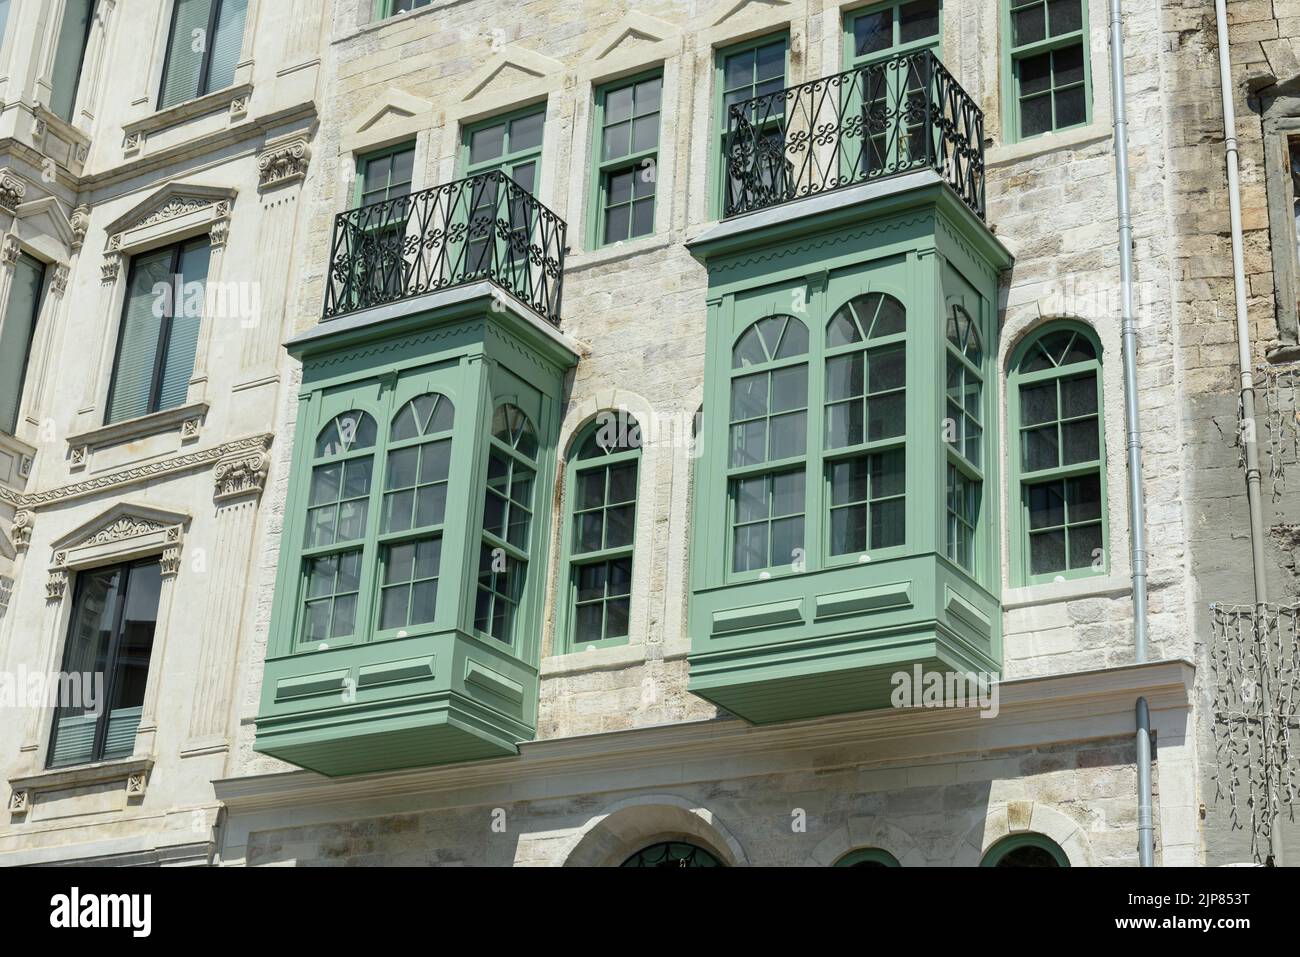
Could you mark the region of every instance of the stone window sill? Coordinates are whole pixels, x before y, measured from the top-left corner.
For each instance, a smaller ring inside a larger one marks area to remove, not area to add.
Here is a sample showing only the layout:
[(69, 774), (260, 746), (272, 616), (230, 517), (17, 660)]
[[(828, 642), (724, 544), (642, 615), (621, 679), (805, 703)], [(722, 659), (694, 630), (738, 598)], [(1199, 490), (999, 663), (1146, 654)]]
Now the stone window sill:
[(1131, 579), (1121, 575), (1105, 575), (1072, 580), (1011, 588), (1003, 590), (1002, 605), (1004, 611), (1029, 606), (1097, 597), (1116, 597), (1131, 593)]
[(155, 112), (123, 126), (124, 139), (129, 145), (133, 140), (138, 142), (148, 135), (198, 117), (229, 109), (234, 112), (233, 104), (243, 102), (245, 112), (253, 90), (252, 84), (244, 83), (227, 87)]
[(66, 768), (51, 769), (28, 775), (10, 778), (8, 782), (11, 790), (8, 807), (12, 818), (25, 816), (32, 807), (34, 797), (40, 793), (122, 782), (129, 798), (142, 798), (145, 792), (148, 777), (154, 764), (153, 759), (132, 757)]
[(209, 409), (207, 402), (196, 402), (100, 427), (68, 437), (72, 469), (84, 467), (89, 453), (93, 449), (135, 440), (179, 429), (183, 440), (197, 438), (203, 421)]

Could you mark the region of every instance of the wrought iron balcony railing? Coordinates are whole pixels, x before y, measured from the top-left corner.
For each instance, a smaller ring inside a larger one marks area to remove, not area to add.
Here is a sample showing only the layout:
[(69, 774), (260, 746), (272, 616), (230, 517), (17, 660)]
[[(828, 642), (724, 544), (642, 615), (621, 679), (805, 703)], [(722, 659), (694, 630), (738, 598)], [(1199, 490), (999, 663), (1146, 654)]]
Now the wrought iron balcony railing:
[(490, 280), (555, 325), (559, 324), (566, 240), (566, 223), (502, 171), (488, 171), (458, 181), (349, 210), (336, 216), (323, 318), (327, 320), (365, 308), (409, 299), (435, 291), (482, 280)]
[(725, 217), (775, 206), (816, 194), (929, 168), (938, 172), (981, 219), (985, 213), (984, 125), (982, 112), (932, 52), (922, 50), (760, 96), (733, 105), (729, 111), (726, 151)]

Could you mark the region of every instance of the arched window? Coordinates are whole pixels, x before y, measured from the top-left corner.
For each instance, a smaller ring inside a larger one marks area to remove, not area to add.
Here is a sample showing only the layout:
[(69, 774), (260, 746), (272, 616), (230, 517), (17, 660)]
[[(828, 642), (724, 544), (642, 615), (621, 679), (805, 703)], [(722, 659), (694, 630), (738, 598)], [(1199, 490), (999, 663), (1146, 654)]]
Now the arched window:
[(1014, 535), (1013, 572), (1019, 585), (1098, 574), (1105, 572), (1107, 546), (1105, 464), (1100, 348), (1091, 330), (1077, 322), (1053, 323), (1020, 346), (1013, 359), (1009, 386), (1011, 435), (1016, 445), (1011, 457), (1019, 507), (1013, 510)]
[(975, 570), (976, 541), (983, 498), (983, 392), (982, 369), (984, 350), (977, 323), (960, 303), (950, 306), (946, 327), (946, 416), (943, 424), (947, 451), (946, 474), (946, 554), (949, 559), (973, 574)]
[(394, 416), (388, 437), (380, 535), (382, 561), (380, 589), (379, 631), (386, 631), (434, 621), (448, 485), (455, 409), (450, 399), (438, 393), (425, 393), (406, 402)]
[(600, 643), (616, 643), (628, 636), (638, 476), (642, 439), (639, 423), (625, 413), (603, 412), (579, 434), (569, 468), (567, 499), (571, 517), (567, 533), (569, 561), (568, 638), (572, 649)]
[(528, 550), (533, 514), (533, 494), (537, 467), (538, 441), (534, 427), (524, 412), (512, 404), (502, 404), (496, 408), (492, 421), (475, 615), (475, 629), (508, 644), (512, 643), (516, 613), (528, 567)]
[(731, 527), (729, 564), (733, 572), (753, 572), (794, 563), (804, 548), (805, 481), (808, 422), (808, 329), (799, 319), (788, 315), (771, 315), (756, 321), (741, 334), (733, 349), (730, 401), (730, 432), (728, 470)]
[(315, 445), (308, 500), (304, 547), (306, 583), (301, 634), (303, 641), (315, 641), (352, 636), (355, 631), (362, 570), (362, 559), (374, 464), (374, 449), (377, 431), (374, 419), (365, 411), (353, 410), (336, 415), (318, 434)]
[(1010, 836), (1001, 840), (987, 851), (981, 863), (981, 867), (1070, 867), (1069, 859), (1061, 847), (1049, 838), (1037, 833), (1024, 833)]
[(879, 292), (854, 297), (834, 312), (826, 328), (824, 447), (829, 491), (829, 551), (832, 557), (903, 545), (906, 537), (906, 478), (905, 455), (906, 425), (906, 309), (896, 298)]
[(722, 867), (721, 862), (710, 852), (696, 845), (680, 841), (666, 841), (651, 845), (630, 856), (621, 866), (626, 867)]
[(887, 851), (879, 848), (861, 848), (848, 853), (835, 862), (835, 867), (897, 867), (901, 866), (896, 858)]

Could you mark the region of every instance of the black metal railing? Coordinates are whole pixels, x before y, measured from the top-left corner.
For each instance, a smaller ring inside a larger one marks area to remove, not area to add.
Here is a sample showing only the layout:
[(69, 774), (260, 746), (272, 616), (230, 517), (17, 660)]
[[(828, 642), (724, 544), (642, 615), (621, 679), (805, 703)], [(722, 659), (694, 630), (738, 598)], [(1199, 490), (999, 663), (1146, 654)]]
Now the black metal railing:
[(921, 50), (740, 102), (730, 107), (725, 151), (727, 177), (724, 213), (729, 217), (786, 203), (803, 197), (928, 168), (938, 171), (964, 202), (982, 218), (985, 213), (984, 129), (982, 112), (932, 52)]
[(558, 327), (561, 309), (566, 223), (502, 171), (489, 171), (458, 181), (349, 210), (336, 216), (323, 318), (327, 320), (363, 308), (409, 299), (437, 290), (488, 279)]

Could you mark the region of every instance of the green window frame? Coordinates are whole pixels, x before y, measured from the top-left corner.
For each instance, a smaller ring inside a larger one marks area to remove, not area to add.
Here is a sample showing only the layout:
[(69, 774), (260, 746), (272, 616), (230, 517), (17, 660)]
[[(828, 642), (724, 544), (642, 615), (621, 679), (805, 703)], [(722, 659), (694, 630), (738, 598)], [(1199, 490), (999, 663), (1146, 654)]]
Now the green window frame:
[(1105, 574), (1108, 564), (1109, 542), (1101, 346), (1092, 330), (1080, 322), (1057, 321), (1035, 332), (1014, 352), (1008, 384), (1012, 477), (1009, 487), (1016, 496), (1013, 514), (1013, 584), (1026, 585)]
[(900, 862), (888, 851), (878, 848), (861, 848), (849, 852), (835, 862), (834, 867), (901, 867)]
[(13, 267), (9, 297), (0, 328), (0, 431), (12, 435), (16, 434), (32, 345), (44, 298), (46, 264), (24, 252), (20, 253)]
[(378, 21), (430, 5), (433, 0), (375, 0), (374, 11), (374, 20)]
[(63, 674), (104, 674), (104, 700), (89, 706), (64, 703), (55, 712), (46, 765), (53, 769), (130, 756), (133, 751), (143, 706), (162, 585), (162, 567), (157, 556), (146, 560), (80, 571), (76, 576), (72, 609), (63, 656)]
[(589, 244), (591, 249), (654, 234), (663, 84), (663, 71), (657, 70), (599, 88), (595, 97), (593, 148), (593, 168)]
[(1002, 13), (1003, 45), (1003, 101), (1006, 118), (1005, 133), (1008, 142), (1016, 142), (1049, 133), (1088, 125), (1093, 119), (1092, 89), (1087, 0), (1003, 0)]
[(332, 415), (316, 435), (313, 453), (307, 464), (305, 520), (300, 553), (302, 577), (296, 636), (299, 643), (345, 644), (361, 640), (400, 637), (405, 629), (431, 629), (437, 616), (442, 546), (448, 501), (456, 409), (452, 399), (418, 375), (398, 390), (391, 419), (378, 408), (355, 402)]
[(727, 541), (727, 567), (733, 575), (770, 574), (772, 570), (798, 565), (805, 550), (809, 400), (809, 329), (797, 316), (775, 313), (760, 318), (744, 329), (733, 346), (727, 467), (729, 530)]
[(946, 385), (944, 431), (946, 457), (945, 556), (973, 576), (978, 574), (977, 560), (985, 480), (984, 471), (984, 395), (983, 372), (985, 350), (978, 323), (960, 303), (949, 306), (945, 331), (945, 353)]
[(906, 541), (906, 509), (907, 311), (900, 299), (885, 292), (871, 292), (852, 297), (835, 311), (826, 325), (824, 363), (825, 374), (823, 443), (829, 500), (828, 555), (831, 560), (903, 546)]
[(1069, 868), (1070, 864), (1068, 857), (1058, 844), (1045, 836), (1037, 833), (1023, 833), (1006, 837), (996, 843), (986, 851), (981, 861), (980, 867), (1052, 867)]
[(382, 149), (358, 155), (356, 180), (354, 188), (354, 205), (358, 207), (410, 195), (413, 180), (416, 143), (412, 141), (405, 141)]
[[(468, 125), (463, 129), (460, 162), (461, 176), (465, 178), (496, 170), (501, 172), (530, 194), (535, 196), (540, 178), (545, 122), (545, 102)], [(486, 181), (474, 185), (465, 204), (469, 230), (466, 246), (466, 271), (475, 272), (487, 269), (493, 262), (491, 243), (496, 242), (496, 261), (508, 261), (507, 240), (499, 234), (495, 225), (502, 211), (501, 183)], [(526, 248), (533, 229), (531, 209), (522, 198), (508, 208), (510, 232), (519, 239), (518, 248)]]
[[(711, 155), (709, 173), (710, 210), (714, 219), (723, 215), (728, 184), (726, 154), (730, 107), (737, 103), (784, 89), (789, 84), (789, 33), (780, 32), (725, 47), (716, 51), (714, 73), (714, 109), (717, 145)], [(773, 136), (781, 136), (775, 105), (766, 125)]]
[(159, 94), (158, 109), (162, 110), (232, 86), (244, 38), (248, 0), (175, 0)]
[[(846, 70), (857, 69), (924, 50), (938, 53), (942, 38), (943, 16), (942, 0), (893, 0), (846, 13), (843, 22), (843, 63)], [(919, 97), (930, 80), (925, 63), (917, 63), (905, 71), (873, 71), (845, 90), (849, 98), (841, 113), (847, 117), (864, 110), (863, 101), (880, 110), (891, 110), (904, 92)], [(909, 125), (905, 135), (888, 128), (872, 134), (862, 148), (861, 170), (850, 163), (843, 175), (853, 177), (865, 171), (902, 170), (926, 155), (926, 125), (919, 122)], [(906, 84), (906, 90), (899, 90), (899, 84)]]
[(211, 248), (207, 235), (136, 256), (131, 259), (104, 424), (109, 424), (181, 406), (186, 402), (202, 321)]
[(476, 631), (514, 647), (518, 607), (522, 598), (530, 561), (530, 542), (534, 513), (533, 497), (538, 481), (538, 439), (533, 423), (521, 409), (507, 402), (497, 405), (491, 421), (480, 555), (474, 617)]
[(573, 444), (574, 452), (566, 468), (564, 499), (568, 515), (564, 541), (563, 566), (566, 570), (563, 587), (567, 589), (561, 603), (558, 633), (562, 652), (628, 643), (642, 441), (640, 424), (625, 412), (604, 411), (578, 433)]

